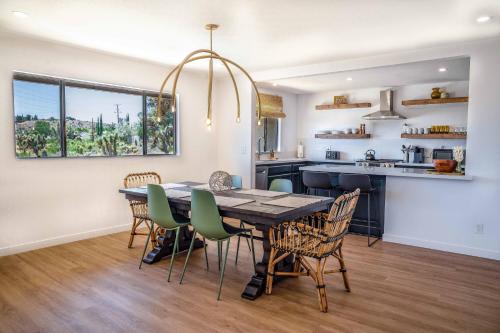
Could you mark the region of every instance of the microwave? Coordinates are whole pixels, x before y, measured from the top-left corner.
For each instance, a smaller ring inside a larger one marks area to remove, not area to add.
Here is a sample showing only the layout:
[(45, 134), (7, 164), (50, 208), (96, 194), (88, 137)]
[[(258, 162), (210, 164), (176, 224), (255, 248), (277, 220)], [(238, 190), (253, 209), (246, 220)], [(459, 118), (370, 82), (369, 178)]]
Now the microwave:
[[(452, 160), (454, 159), (453, 154), (453, 149), (433, 149), (432, 158), (434, 160), (439, 159)], [(464, 159), (462, 163), (465, 164), (466, 152), (464, 149)]]
[(453, 158), (453, 149), (433, 149), (432, 158), (434, 160), (442, 159), (443, 160), (452, 160)]

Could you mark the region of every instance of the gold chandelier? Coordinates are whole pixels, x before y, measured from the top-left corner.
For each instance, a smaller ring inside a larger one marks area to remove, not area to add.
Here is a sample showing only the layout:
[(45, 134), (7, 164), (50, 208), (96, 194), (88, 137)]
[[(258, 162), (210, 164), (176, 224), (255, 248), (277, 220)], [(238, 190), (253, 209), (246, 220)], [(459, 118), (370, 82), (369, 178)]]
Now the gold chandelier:
[(216, 24), (208, 24), (204, 27), (210, 32), (210, 49), (198, 49), (188, 54), (181, 63), (171, 70), (165, 78), (162, 83), (158, 97), (157, 116), (159, 118), (163, 116), (163, 111), (161, 106), (162, 102), (162, 95), (165, 87), (169, 79), (174, 76), (172, 95), (172, 106), (171, 111), (176, 112), (176, 90), (180, 74), (186, 64), (199, 60), (205, 59), (209, 59), (208, 78), (208, 106), (206, 123), (210, 128), (212, 121), (212, 101), (213, 79), (213, 63), (214, 59), (219, 60), (224, 66), (230, 76), (232, 81), (237, 102), (237, 107), (236, 122), (240, 123), (240, 104), (238, 88), (232, 71), (229, 64), (239, 69), (242, 73), (246, 75), (253, 87), (257, 96), (257, 117), (258, 125), (261, 125), (261, 108), (260, 95), (257, 86), (247, 71), (232, 60), (225, 58), (213, 51), (212, 38), (213, 31), (217, 29), (220, 26)]

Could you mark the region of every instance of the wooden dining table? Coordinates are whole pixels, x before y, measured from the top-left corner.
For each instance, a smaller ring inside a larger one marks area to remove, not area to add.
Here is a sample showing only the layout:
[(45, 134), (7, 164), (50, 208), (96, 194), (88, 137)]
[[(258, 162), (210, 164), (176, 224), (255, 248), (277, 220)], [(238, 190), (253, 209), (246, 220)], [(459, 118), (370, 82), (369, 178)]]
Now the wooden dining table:
[[(233, 189), (220, 192), (214, 192), (221, 216), (240, 220), (247, 224), (255, 226), (256, 230), (261, 231), (263, 236), (254, 238), (262, 240), (263, 256), (256, 266), (256, 271), (247, 284), (241, 296), (244, 298), (253, 300), (259, 297), (266, 288), (268, 262), (271, 248), (268, 236), (270, 228), (284, 222), (301, 218), (322, 211), (327, 211), (333, 202), (334, 198), (298, 194), (276, 193), (269, 191), (260, 191), (241, 189)], [(186, 181), (171, 185), (176, 195), (168, 198), (171, 209), (174, 214), (189, 216), (190, 206), (190, 199), (189, 192), (194, 188), (208, 188), (208, 184)], [(172, 253), (175, 236), (172, 232), (167, 231), (164, 235), (160, 236), (156, 246), (144, 259), (145, 263), (151, 264)], [(146, 187), (136, 188), (120, 189), (119, 192), (125, 195), (128, 200), (147, 202), (147, 191)], [(181, 232), (181, 236), (179, 240), (179, 251), (186, 251), (189, 247), (193, 233), (188, 227), (184, 227)], [(280, 263), (276, 269), (280, 271), (293, 271), (295, 258), (291, 255)], [(194, 248), (200, 248), (204, 246), (201, 240), (195, 239)], [(186, 196), (180, 197), (178, 191), (187, 191)], [(231, 198), (242, 199), (240, 204)], [(275, 282), (280, 282), (277, 277)], [(247, 193), (257, 193), (257, 195)], [(168, 184), (164, 187), (169, 188)]]

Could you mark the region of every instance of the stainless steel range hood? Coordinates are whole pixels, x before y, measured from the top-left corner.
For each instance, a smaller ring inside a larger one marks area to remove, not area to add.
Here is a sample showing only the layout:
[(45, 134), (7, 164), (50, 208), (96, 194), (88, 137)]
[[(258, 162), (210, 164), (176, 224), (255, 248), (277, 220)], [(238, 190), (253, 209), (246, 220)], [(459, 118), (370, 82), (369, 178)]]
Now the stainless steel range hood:
[(384, 90), (380, 92), (380, 110), (366, 115), (361, 117), (364, 119), (369, 120), (390, 120), (405, 119), (407, 118), (396, 113), (393, 109), (393, 91), (389, 89), (388, 90)]

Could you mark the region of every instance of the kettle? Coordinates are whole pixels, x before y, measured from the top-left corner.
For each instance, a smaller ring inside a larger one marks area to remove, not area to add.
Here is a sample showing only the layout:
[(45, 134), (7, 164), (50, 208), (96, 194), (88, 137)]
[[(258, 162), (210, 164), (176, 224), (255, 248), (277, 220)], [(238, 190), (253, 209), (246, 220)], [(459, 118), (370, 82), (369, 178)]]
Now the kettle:
[(372, 161), (370, 160), (375, 160), (375, 150), (371, 149), (365, 152), (365, 160)]

